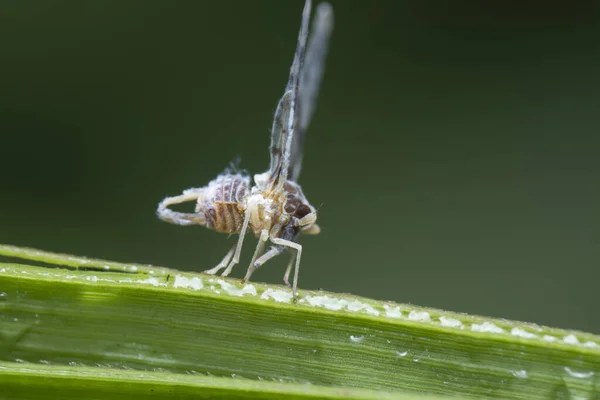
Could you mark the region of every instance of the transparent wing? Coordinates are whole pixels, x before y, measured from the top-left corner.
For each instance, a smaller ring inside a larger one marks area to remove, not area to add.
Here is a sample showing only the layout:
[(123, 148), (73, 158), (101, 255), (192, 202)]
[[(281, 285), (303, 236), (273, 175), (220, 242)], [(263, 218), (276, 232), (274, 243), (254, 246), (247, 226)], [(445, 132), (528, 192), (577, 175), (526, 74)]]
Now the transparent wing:
[(305, 134), (313, 114), (315, 107), (320, 85), (323, 77), (325, 60), (328, 50), (328, 43), (333, 27), (333, 9), (329, 3), (322, 3), (317, 6), (306, 54), (300, 74), (298, 93), (296, 104), (294, 134), (291, 140), (291, 147), (288, 180), (297, 181), (301, 171), (304, 145)]
[(275, 115), (271, 135), (270, 154), (271, 160), (268, 175), (267, 185), (271, 187), (275, 185), (282, 186), (287, 179), (290, 162), (291, 145), (293, 140), (296, 121), (296, 105), (300, 75), (304, 58), (308, 33), (308, 27), (311, 8), (311, 0), (306, 0), (302, 16), (302, 20), (293, 61), (290, 69), (290, 73), (284, 94), (280, 100)]
[(275, 114), (271, 133), (270, 156), (270, 164), (267, 183), (271, 187), (277, 183), (278, 179), (282, 172), (284, 150), (289, 137), (288, 122), (290, 118), (289, 114), (292, 109), (292, 92), (287, 90), (279, 101)]

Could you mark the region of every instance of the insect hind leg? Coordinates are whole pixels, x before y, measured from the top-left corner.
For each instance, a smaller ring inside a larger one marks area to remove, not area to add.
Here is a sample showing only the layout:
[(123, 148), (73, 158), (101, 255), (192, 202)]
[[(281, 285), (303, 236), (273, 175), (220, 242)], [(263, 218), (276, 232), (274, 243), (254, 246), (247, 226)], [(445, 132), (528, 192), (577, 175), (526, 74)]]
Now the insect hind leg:
[(201, 212), (189, 213), (177, 212), (170, 209), (169, 206), (190, 201), (196, 201), (204, 195), (204, 188), (199, 188), (197, 189), (189, 189), (184, 191), (182, 195), (171, 197), (167, 197), (159, 203), (156, 213), (159, 219), (163, 220), (163, 221), (178, 225), (206, 225), (206, 218), (205, 214)]
[(235, 245), (233, 245), (219, 264), (213, 268), (205, 271), (203, 272), (207, 274), (213, 275), (217, 274), (219, 271), (227, 266), (231, 259), (237, 246), (237, 242)]

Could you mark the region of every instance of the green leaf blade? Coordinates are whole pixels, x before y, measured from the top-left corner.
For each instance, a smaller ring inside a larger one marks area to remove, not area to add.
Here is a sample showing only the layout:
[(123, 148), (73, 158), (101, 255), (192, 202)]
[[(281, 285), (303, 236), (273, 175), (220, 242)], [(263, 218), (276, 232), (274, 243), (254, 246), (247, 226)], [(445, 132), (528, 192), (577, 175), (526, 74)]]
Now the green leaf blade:
[[(116, 370), (161, 371), (176, 376), (198, 375), (245, 378), (251, 382), (274, 381), (318, 387), (375, 390), (383, 392), (416, 391), (429, 394), (505, 398), (549, 398), (564, 395), (589, 397), (600, 390), (600, 338), (586, 333), (542, 327), (531, 324), (473, 316), (330, 293), (301, 291), (299, 304), (292, 303), (290, 289), (253, 283), (243, 286), (237, 281), (152, 267), (79, 259), (64, 269), (9, 262), (0, 265), (0, 319), (0, 360), (11, 363), (19, 362)], [(62, 258), (36, 252), (37, 260), (59, 265)]]

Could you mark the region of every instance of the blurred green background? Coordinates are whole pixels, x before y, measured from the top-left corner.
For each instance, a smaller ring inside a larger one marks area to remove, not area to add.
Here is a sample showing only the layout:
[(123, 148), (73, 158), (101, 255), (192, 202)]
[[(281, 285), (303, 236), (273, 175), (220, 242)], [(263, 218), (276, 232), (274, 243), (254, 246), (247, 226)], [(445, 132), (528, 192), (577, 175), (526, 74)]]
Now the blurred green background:
[[(555, 8), (535, 2), (500, 4), (472, 1), (337, 1), (333, 1), (336, 23), (318, 108), (308, 133), (301, 184), (310, 201), (318, 208), (322, 235), (301, 238), (304, 250), (299, 284), (302, 289), (322, 289), (600, 333), (598, 313), (600, 280), (600, 139), (600, 21), (597, 2), (574, 2)], [(242, 167), (255, 174), (267, 169), (269, 134), (274, 109), (286, 83), (300, 21), (303, 1), (3, 1), (0, 5), (0, 135), (0, 242), (128, 262), (139, 262), (197, 271), (215, 266), (235, 239), (198, 227), (179, 227), (156, 220), (155, 207), (164, 196), (178, 194), (185, 188), (205, 185), (239, 155)], [(254, 280), (280, 283), (288, 257), (279, 257), (254, 274)], [(234, 276), (242, 277), (255, 244), (250, 240)]]

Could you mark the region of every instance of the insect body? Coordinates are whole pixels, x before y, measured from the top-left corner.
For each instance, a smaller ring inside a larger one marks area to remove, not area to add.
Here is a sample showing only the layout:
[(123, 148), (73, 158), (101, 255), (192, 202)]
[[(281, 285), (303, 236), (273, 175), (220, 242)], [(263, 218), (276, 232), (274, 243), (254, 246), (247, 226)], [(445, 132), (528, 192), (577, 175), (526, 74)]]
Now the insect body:
[[(311, 118), (323, 73), (324, 60), (333, 23), (332, 7), (327, 3), (321, 3), (317, 8), (310, 40), (307, 47), (308, 25), (312, 1), (307, 0), (304, 7), (300, 32), (287, 86), (275, 113), (271, 136), (270, 152), (271, 158), (269, 170), (254, 176), (254, 186), (251, 186), (250, 177), (244, 174), (227, 171), (202, 188), (187, 189), (179, 196), (165, 198), (158, 206), (157, 215), (161, 220), (180, 225), (202, 225), (220, 232), (240, 234), (238, 240), (217, 266), (204, 272), (214, 275), (225, 268), (221, 276), (227, 276), (238, 262), (246, 232), (250, 230), (260, 239), (243, 281), (248, 281), (254, 271), (270, 259), (288, 249), (293, 251), (283, 281), (289, 286), (289, 276), (294, 265), (293, 294), (295, 300), (302, 247), (296, 240), (300, 233), (317, 234), (321, 230), (316, 223), (317, 211), (307, 200), (297, 182), (300, 172), (303, 153), (304, 135)], [(189, 201), (196, 201), (195, 213), (174, 212), (169, 206)], [(271, 247), (265, 251), (267, 241), (271, 241)]]

